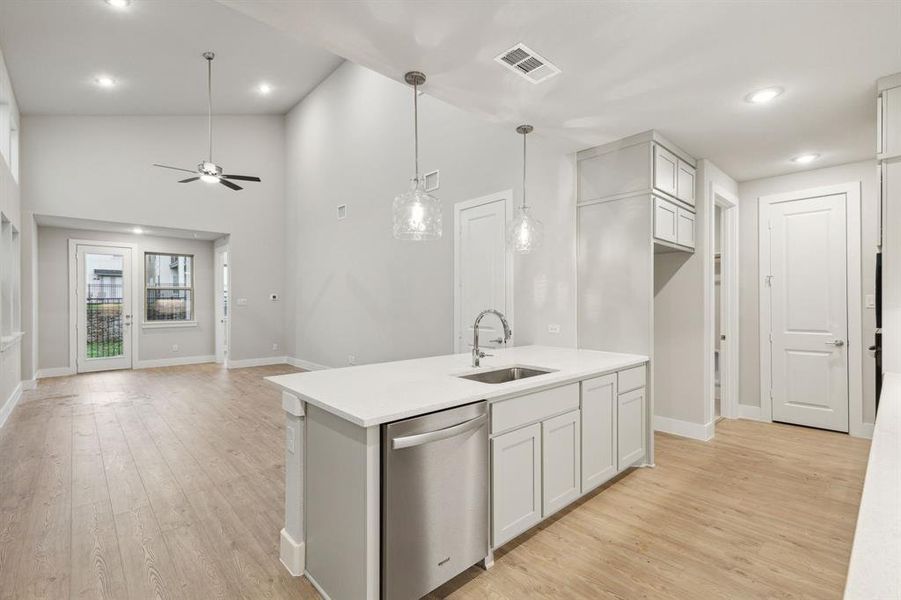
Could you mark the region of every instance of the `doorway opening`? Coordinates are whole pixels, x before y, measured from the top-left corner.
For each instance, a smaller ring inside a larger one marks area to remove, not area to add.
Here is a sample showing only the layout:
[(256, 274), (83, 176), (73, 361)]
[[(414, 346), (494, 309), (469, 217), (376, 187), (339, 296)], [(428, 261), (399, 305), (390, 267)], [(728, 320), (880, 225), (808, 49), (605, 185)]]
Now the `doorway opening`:
[(230, 324), (229, 321), (230, 301), (229, 245), (218, 245), (215, 250), (215, 271), (214, 275), (215, 285), (215, 317), (216, 321), (215, 334), (215, 352), (216, 362), (228, 366)]
[(706, 320), (707, 325), (708, 369), (707, 401), (705, 410), (708, 424), (713, 424), (721, 418), (738, 418), (738, 412), (739, 293), (738, 250), (738, 196), (716, 184), (711, 184), (711, 217), (708, 221), (710, 229), (707, 239), (711, 240), (706, 259), (709, 283)]

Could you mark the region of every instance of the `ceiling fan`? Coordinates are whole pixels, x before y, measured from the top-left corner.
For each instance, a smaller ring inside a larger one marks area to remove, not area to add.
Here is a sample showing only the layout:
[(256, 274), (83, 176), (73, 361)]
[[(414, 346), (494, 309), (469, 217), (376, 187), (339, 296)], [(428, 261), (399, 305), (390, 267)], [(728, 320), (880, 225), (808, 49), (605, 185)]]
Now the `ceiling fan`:
[(209, 150), (208, 160), (199, 163), (195, 170), (187, 169), (159, 164), (154, 164), (153, 166), (192, 173), (196, 176), (180, 180), (179, 183), (187, 183), (199, 180), (209, 183), (219, 183), (235, 191), (244, 189), (230, 180), (257, 182), (261, 181), (260, 177), (242, 175), (224, 174), (222, 167), (214, 163), (212, 157), (212, 100), (211, 77), (211, 65), (215, 56), (214, 52), (205, 52), (201, 55), (207, 61), (208, 71), (208, 104)]

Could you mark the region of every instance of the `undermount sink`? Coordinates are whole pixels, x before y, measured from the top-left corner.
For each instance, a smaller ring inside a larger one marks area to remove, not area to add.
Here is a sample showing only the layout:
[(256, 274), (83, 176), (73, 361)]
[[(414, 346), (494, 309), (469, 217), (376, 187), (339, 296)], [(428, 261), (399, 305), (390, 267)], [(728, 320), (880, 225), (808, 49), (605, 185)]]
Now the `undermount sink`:
[(527, 367), (516, 366), (459, 376), (461, 378), (489, 384), (499, 384), (541, 375), (553, 372), (553, 370), (549, 370)]

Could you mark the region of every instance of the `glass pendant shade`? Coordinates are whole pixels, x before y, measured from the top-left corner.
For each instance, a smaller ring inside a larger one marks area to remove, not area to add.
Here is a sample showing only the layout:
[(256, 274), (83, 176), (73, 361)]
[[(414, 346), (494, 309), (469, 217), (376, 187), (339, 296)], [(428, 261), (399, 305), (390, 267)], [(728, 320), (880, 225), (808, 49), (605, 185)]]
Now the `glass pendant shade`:
[(533, 127), (529, 125), (521, 125), (515, 130), (523, 136), (523, 167), (522, 190), (522, 203), (517, 215), (510, 224), (507, 231), (507, 246), (513, 252), (519, 254), (528, 254), (536, 250), (543, 242), (543, 225), (529, 213), (529, 208), (526, 204), (526, 135), (533, 131)]
[(541, 244), (543, 240), (543, 228), (542, 223), (529, 214), (529, 207), (523, 207), (519, 208), (519, 213), (513, 220), (508, 228), (507, 237), (508, 245), (513, 252), (521, 254), (527, 254), (538, 248)]
[(393, 204), (393, 233), (395, 238), (400, 240), (421, 241), (440, 239), (443, 233), (442, 222), (441, 203), (439, 199), (429, 194), (425, 191), (423, 182), (417, 178), (412, 178), (409, 190), (395, 197)]

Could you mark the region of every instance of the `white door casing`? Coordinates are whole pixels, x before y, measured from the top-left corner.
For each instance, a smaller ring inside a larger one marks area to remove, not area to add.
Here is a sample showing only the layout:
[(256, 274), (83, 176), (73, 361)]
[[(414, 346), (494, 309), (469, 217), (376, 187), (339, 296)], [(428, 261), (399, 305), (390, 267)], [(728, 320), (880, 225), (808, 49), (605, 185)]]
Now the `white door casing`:
[(869, 428), (863, 421), (860, 250), (860, 182), (850, 183), (760, 197), (759, 204), (761, 418), (848, 432), (857, 436), (867, 436)]
[(846, 219), (845, 194), (789, 200), (771, 205), (769, 217), (770, 260), (768, 280), (771, 302), (771, 391), (773, 420), (848, 432), (847, 287), (847, 260), (845, 243)]
[[(132, 248), (107, 244), (80, 244), (75, 245), (75, 272), (76, 284), (73, 302), (75, 306), (76, 318), (70, 326), (75, 325), (75, 339), (76, 373), (132, 368), (132, 346), (134, 317), (132, 291)], [(119, 283), (113, 283), (114, 278), (104, 279), (98, 272), (116, 270), (122, 271)]]
[[(503, 312), (513, 327), (513, 274), (512, 255), (506, 248), (506, 227), (512, 215), (512, 191), (507, 191), (456, 204), (454, 208), (455, 256), (454, 305), (454, 347), (456, 352), (466, 352), (470, 346), (472, 338), (472, 326), (475, 318), (482, 310), (493, 308)], [(480, 322), (480, 345), (486, 347), (498, 346), (491, 341), (503, 337), (503, 331), (499, 320), (493, 316), (487, 316)]]
[(228, 303), (229, 297), (228, 246), (221, 246), (216, 248), (215, 269), (215, 316), (216, 320), (215, 339), (215, 354), (217, 363), (226, 363), (228, 355), (229, 333), (228, 313), (230, 308)]

